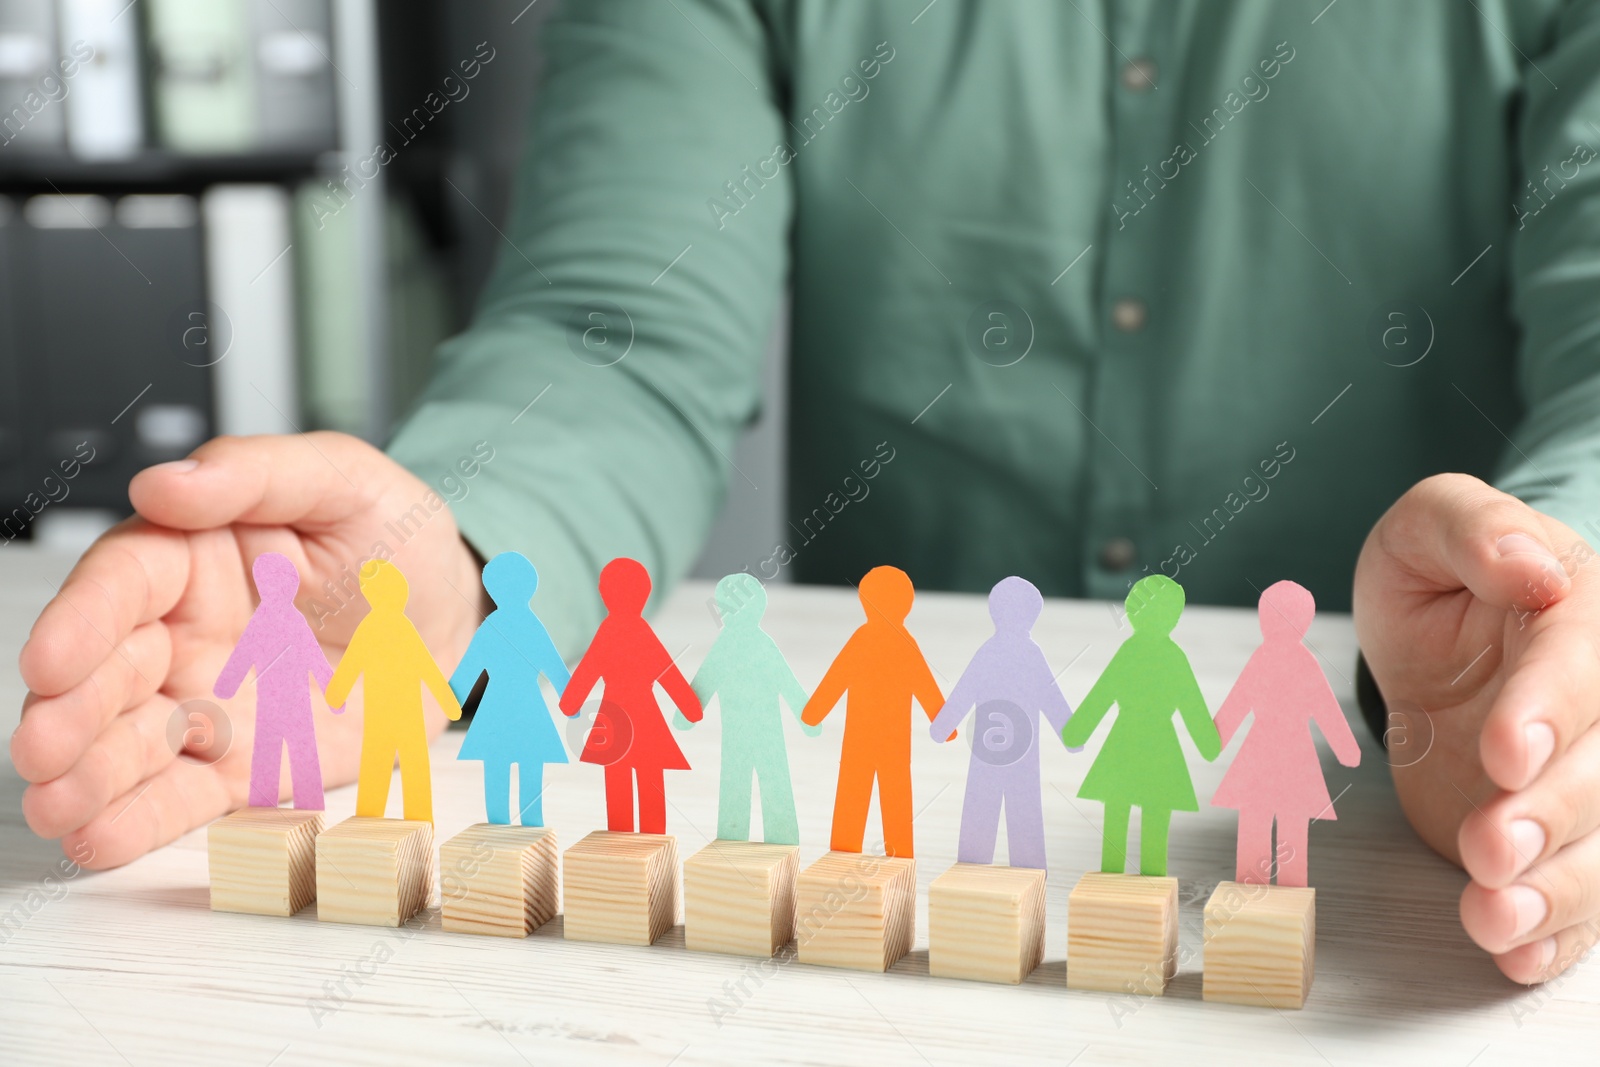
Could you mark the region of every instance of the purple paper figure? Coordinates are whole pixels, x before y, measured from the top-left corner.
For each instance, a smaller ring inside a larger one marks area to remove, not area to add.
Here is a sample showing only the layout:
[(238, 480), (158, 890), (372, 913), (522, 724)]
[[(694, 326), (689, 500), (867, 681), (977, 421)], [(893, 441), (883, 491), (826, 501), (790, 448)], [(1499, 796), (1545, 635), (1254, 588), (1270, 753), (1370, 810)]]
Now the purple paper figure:
[[(280, 553), (264, 553), (255, 559), (252, 570), (260, 602), (214, 685), (214, 695), (222, 699), (232, 698), (251, 669), (256, 673), (256, 724), (248, 804), (253, 807), (277, 807), (279, 800), (281, 751), (288, 746), (295, 809), (322, 810), (325, 804), (313, 722), (308, 673), (323, 692), (334, 672), (307, 621), (293, 601), (301, 579), (292, 561)], [(342, 714), (342, 706), (331, 709)]]
[(1215, 726), (1224, 747), (1251, 712), (1255, 716), (1247, 737), (1211, 801), (1213, 806), (1236, 808), (1239, 812), (1236, 881), (1249, 884), (1271, 884), (1274, 821), (1277, 827), (1277, 883), (1283, 886), (1308, 886), (1308, 822), (1336, 818), (1310, 728), (1315, 721), (1343, 766), (1356, 767), (1362, 755), (1342, 710), (1313, 653), (1301, 642), (1316, 612), (1312, 593), (1292, 581), (1279, 581), (1262, 593), (1259, 602), (1259, 620), (1264, 642), (1253, 654), (1216, 714)]
[(992, 864), (1002, 806), (1006, 821), (1010, 866), (1046, 869), (1039, 758), (1039, 714), (1049, 722), (1052, 736), (1059, 737), (1072, 712), (1030, 630), (1041, 612), (1043, 599), (1035, 585), (1016, 576), (1004, 578), (992, 588), (988, 602), (996, 633), (979, 648), (929, 727), (934, 740), (944, 742), (974, 706), (977, 714), (968, 735), (972, 744), (958, 849), (959, 863)]

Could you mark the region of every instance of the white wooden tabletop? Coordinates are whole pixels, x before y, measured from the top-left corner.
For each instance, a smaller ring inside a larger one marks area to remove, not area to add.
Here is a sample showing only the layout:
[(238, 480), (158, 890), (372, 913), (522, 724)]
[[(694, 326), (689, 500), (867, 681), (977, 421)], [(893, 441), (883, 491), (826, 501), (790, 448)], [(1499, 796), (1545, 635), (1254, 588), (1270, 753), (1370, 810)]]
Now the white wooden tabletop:
[[(1557, 983), (1530, 992), (1510, 984), (1462, 932), (1456, 913), (1464, 876), (1428, 851), (1408, 829), (1396, 804), (1382, 750), (1357, 723), (1364, 763), (1353, 772), (1323, 758), (1339, 819), (1313, 824), (1310, 879), (1318, 889), (1317, 981), (1303, 1012), (1212, 1005), (1201, 1000), (1201, 908), (1213, 885), (1232, 876), (1235, 813), (1217, 808), (1174, 816), (1170, 871), (1182, 881), (1182, 966), (1165, 997), (1145, 1000), (1065, 989), (1066, 898), (1073, 883), (1098, 863), (1100, 806), (1074, 797), (1092, 755), (1045, 746), (1043, 795), (1050, 862), (1046, 962), (1020, 987), (931, 979), (926, 962), (926, 887), (953, 862), (968, 752), (965, 744), (935, 745), (918, 724), (913, 747), (919, 913), (916, 949), (884, 975), (688, 953), (679, 926), (650, 949), (563, 941), (559, 917), (524, 941), (444, 933), (435, 906), (398, 931), (317, 923), (314, 904), (290, 920), (210, 912), (203, 830), (115, 871), (58, 878), (58, 845), (34, 838), (19, 815), (22, 784), (8, 764), (0, 774), (0, 1021), (0, 1063), (292, 1065), (438, 1063), (818, 1064), (1131, 1063), (1403, 1064), (1407, 1067), (1592, 1062), (1600, 1014), (1600, 967), (1590, 960)], [(861, 618), (852, 590), (772, 587), (768, 627), (809, 687)], [(1106, 603), (1050, 601), (1035, 632), (1075, 706), (1126, 634)], [(1190, 607), (1176, 632), (1214, 709), (1258, 639), (1254, 612)], [(696, 770), (668, 774), (669, 827), (687, 856), (715, 834), (718, 744), (715, 716), (679, 739)], [(946, 690), (990, 629), (982, 597), (922, 594), (909, 622)], [(826, 851), (841, 731), (837, 715), (815, 740), (788, 724), (805, 864)], [(9, 663), (68, 562), (10, 544), (0, 551), (0, 651)], [(565, 847), (604, 823), (600, 769), (576, 763), (548, 769), (545, 815)], [(438, 840), (483, 818), (480, 765), (452, 759), (462, 734), (451, 731), (432, 748)], [(681, 587), (654, 620), (665, 644), (691, 672), (715, 637), (706, 584)], [(1310, 634), (1351, 717), (1354, 637), (1347, 617), (1327, 615)], [(1210, 766), (1183, 740), (1203, 805), (1240, 740)], [(14, 724), (23, 692), (14, 670), (0, 678), (0, 725)], [(328, 794), (329, 822), (353, 814), (353, 787)], [(879, 832), (875, 804), (867, 840)]]

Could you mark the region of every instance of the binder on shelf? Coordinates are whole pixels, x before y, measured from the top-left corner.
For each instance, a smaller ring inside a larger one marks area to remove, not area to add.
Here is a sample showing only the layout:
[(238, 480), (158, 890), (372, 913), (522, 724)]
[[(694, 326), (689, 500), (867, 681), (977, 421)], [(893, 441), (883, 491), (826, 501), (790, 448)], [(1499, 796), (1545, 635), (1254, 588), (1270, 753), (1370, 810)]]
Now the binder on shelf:
[(327, 0), (250, 0), (249, 15), (253, 76), (256, 141), (262, 149), (322, 151), (336, 148), (336, 113), (330, 9)]
[(364, 431), (372, 382), (365, 361), (367, 332), (362, 317), (359, 283), (361, 268), (357, 212), (350, 207), (348, 197), (364, 195), (361, 191), (334, 195), (325, 181), (310, 180), (296, 189), (293, 224), (301, 339), (301, 366), (306, 429), (332, 429), (360, 435)]
[(205, 309), (199, 212), (192, 197), (177, 195), (127, 195), (114, 203), (104, 196), (51, 194), (30, 197), (23, 206), (16, 261), (29, 266), (14, 277), (20, 351), (26, 352), (33, 377), (28, 409), (40, 432), (28, 435), (42, 468), (73, 460), (82, 465), (71, 484), (72, 506), (126, 509), (126, 485), (133, 474), (148, 464), (181, 456), (207, 436), (211, 422), (210, 369), (185, 360), (184, 335), (191, 311)]
[(175, 151), (204, 154), (238, 152), (256, 142), (247, 0), (147, 0), (147, 21), (152, 60), (152, 100), (159, 143)]
[(142, 150), (145, 138), (142, 108), (140, 43), (137, 16), (123, 0), (60, 0), (61, 40), (84, 43), (93, 49), (93, 58), (78, 67), (64, 102), (67, 108), (67, 144), (72, 156), (87, 160), (99, 161), (131, 158)]
[(64, 145), (66, 112), (60, 95), (69, 91), (55, 67), (57, 51), (53, 0), (0, 0), (0, 154), (19, 151), (60, 151)]
[(218, 432), (230, 434), (292, 433), (299, 428), (296, 362), (294, 258), (291, 251), (290, 195), (277, 184), (224, 184), (211, 187), (201, 198), (208, 298), (204, 313), (195, 312), (195, 327), (187, 335), (194, 343), (193, 362), (211, 366)]

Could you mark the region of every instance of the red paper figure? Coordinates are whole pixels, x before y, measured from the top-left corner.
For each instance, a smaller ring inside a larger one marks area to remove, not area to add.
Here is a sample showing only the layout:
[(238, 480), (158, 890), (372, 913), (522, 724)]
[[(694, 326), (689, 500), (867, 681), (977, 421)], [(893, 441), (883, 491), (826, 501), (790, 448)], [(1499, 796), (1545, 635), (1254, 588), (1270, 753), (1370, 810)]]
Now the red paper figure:
[(1336, 818), (1309, 725), (1315, 721), (1343, 766), (1358, 766), (1361, 750), (1314, 655), (1301, 642), (1316, 612), (1312, 593), (1292, 581), (1281, 581), (1267, 588), (1259, 600), (1259, 623), (1264, 637), (1216, 714), (1215, 724), (1224, 747), (1251, 712), (1255, 717), (1248, 735), (1212, 800), (1211, 805), (1239, 810), (1236, 881), (1262, 885), (1271, 883), (1273, 824), (1277, 823), (1277, 883), (1283, 886), (1307, 886), (1309, 821)]
[(603, 683), (602, 703), (579, 760), (604, 766), (609, 830), (628, 832), (634, 830), (634, 781), (637, 777), (640, 832), (665, 834), (664, 769), (691, 769), (672, 737), (653, 690), (657, 681), (687, 720), (698, 723), (704, 714), (698, 698), (641, 614), (651, 591), (651, 580), (643, 564), (622, 556), (604, 566), (597, 586), (608, 613), (574, 671), (558, 705), (565, 715), (575, 716), (596, 684)]

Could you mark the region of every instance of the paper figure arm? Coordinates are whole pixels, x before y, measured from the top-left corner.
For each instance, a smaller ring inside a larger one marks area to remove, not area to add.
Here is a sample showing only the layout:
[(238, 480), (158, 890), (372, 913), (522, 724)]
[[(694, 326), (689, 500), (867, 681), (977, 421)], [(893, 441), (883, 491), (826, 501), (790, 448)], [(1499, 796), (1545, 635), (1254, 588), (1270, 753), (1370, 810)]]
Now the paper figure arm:
[(802, 725), (819, 726), (847, 691), (852, 672), (856, 639), (853, 635), (831, 664), (806, 703), (801, 714)]
[(1177, 677), (1177, 709), (1202, 758), (1209, 762), (1217, 759), (1222, 747), (1218, 731), (1205, 704), (1204, 699), (1190, 665), (1184, 653), (1174, 645), (1173, 652), (1176, 658), (1173, 672)]
[(486, 646), (493, 638), (493, 634), (487, 630), (492, 624), (492, 613), (476, 630), (461, 660), (450, 677), (449, 684), (459, 702), (467, 699), (482, 673), (490, 667)]
[(1258, 675), (1262, 652), (1259, 648), (1249, 660), (1217, 711), (1214, 724), (1222, 747), (1226, 747), (1251, 711), (1258, 698)]
[(365, 668), (369, 652), (370, 638), (362, 626), (358, 626), (325, 689), (325, 697), (330, 706), (343, 706), (347, 702), (355, 683)]
[(976, 694), (972, 691), (976, 688), (975, 669), (981, 650), (958, 680), (938, 712), (932, 719), (929, 728), (930, 735), (935, 742), (943, 743), (954, 736), (957, 728), (976, 703)]
[(704, 714), (702, 704), (695, 691), (662, 647), (661, 655), (667, 659), (667, 667), (655, 678), (683, 716), (690, 724), (700, 722)]
[(413, 632), (415, 662), (423, 683), (431, 691), (440, 707), (451, 721), (459, 720), (463, 714), (461, 705), (449, 682), (419, 635)]
[(245, 628), (240, 639), (224, 665), (215, 683), (213, 692), (216, 697), (226, 699), (233, 697), (254, 664), (257, 641), (256, 637), (257, 623), (253, 616)]
[[(932, 724), (943, 708), (946, 699), (940, 690), (929, 666), (918, 648), (913, 645), (910, 667), (911, 671), (912, 693)], [(956, 736), (956, 732), (953, 728), (945, 740), (953, 740)]]
[(571, 680), (571, 674), (545, 627), (535, 619), (536, 633), (532, 641), (537, 642), (536, 657), (540, 670), (550, 681), (559, 698), (564, 693)]
[(595, 643), (602, 635), (598, 632), (572, 672), (567, 685), (563, 689), (558, 705), (563, 714), (569, 717), (576, 716), (596, 685), (600, 682), (602, 670), (600, 662), (601, 656)]
[(1061, 732), (1063, 742), (1070, 750), (1083, 747), (1112, 707), (1121, 691), (1126, 655), (1126, 644), (1113, 657), (1105, 670), (1092, 687)]
[[(325, 651), (307, 625), (304, 629), (304, 639), (307, 659), (311, 675), (325, 695), (334, 673), (334, 668), (328, 659)], [(330, 711), (336, 714), (341, 714), (345, 711), (343, 702), (335, 704), (329, 702)]]
[[(723, 672), (721, 650), (723, 646), (719, 642), (714, 644), (689, 684), (701, 706), (702, 710), (708, 709), (721, 681)], [(689, 730), (694, 724), (679, 710), (674, 713), (671, 724), (676, 730)]]
[[(1072, 716), (1070, 705), (1050, 669), (1042, 651), (1038, 651), (1036, 669), (1040, 672), (1041, 686), (1039, 697), (1040, 710), (1058, 737), (1065, 729)], [(1071, 751), (1082, 751), (1081, 745)]]
[(1316, 672), (1315, 689), (1318, 693), (1313, 705), (1313, 718), (1333, 750), (1341, 765), (1348, 767), (1359, 766), (1361, 755), (1360, 747), (1338, 702), (1320, 667), (1313, 660), (1312, 665)]

